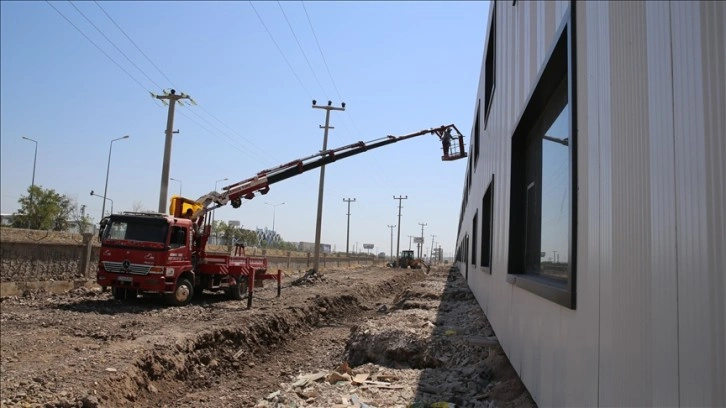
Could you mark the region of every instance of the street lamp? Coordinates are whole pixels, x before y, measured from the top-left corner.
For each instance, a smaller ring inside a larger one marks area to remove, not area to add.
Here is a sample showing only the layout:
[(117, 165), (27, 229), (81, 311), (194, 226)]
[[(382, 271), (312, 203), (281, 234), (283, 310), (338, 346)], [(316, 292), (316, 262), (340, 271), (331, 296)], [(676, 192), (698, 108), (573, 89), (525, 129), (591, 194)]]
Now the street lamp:
[[(217, 236), (214, 222), (215, 220), (215, 213), (216, 212), (212, 211), (211, 218), (211, 224), (215, 239), (215, 244), (217, 244)], [(216, 180), (214, 185), (214, 189), (213, 191), (217, 192), (217, 184), (221, 181), (227, 181), (228, 179), (229, 178), (224, 178), (222, 179)]]
[(170, 178), (171, 181), (175, 181), (179, 182), (180, 186), (179, 187), (179, 195), (181, 198), (182, 194), (182, 180), (177, 179), (173, 178)]
[(272, 204), (267, 202), (264, 203), (267, 205), (269, 205), (273, 207), (273, 219), (272, 228), (273, 234), (275, 231), (275, 211), (277, 206), (283, 205), (285, 204), (284, 202), (276, 204)]
[[(101, 219), (103, 219), (105, 212), (105, 204), (107, 197), (107, 191), (109, 175), (111, 156), (113, 144), (116, 141), (129, 138), (129, 135), (125, 135), (125, 136), (111, 140), (110, 144), (108, 160), (107, 165), (107, 171), (104, 192), (103, 197), (104, 199), (102, 207), (102, 212)], [(113, 214), (113, 206), (111, 212)], [(90, 194), (93, 195), (93, 190)]]
[(38, 142), (35, 140), (24, 136), (21, 138), (35, 143), (35, 147), (34, 160), (32, 177), (30, 195), (30, 205), (32, 209), (33, 201), (33, 197), (34, 183), (36, 164), (37, 156), (37, 152)]
[[(102, 211), (105, 211), (105, 201), (107, 200), (111, 202), (111, 214), (113, 214), (113, 200), (107, 197), (102, 196), (97, 194), (96, 195), (92, 189), (89, 195), (99, 197), (104, 199), (104, 210)], [(103, 213), (102, 215), (102, 220), (103, 218)]]

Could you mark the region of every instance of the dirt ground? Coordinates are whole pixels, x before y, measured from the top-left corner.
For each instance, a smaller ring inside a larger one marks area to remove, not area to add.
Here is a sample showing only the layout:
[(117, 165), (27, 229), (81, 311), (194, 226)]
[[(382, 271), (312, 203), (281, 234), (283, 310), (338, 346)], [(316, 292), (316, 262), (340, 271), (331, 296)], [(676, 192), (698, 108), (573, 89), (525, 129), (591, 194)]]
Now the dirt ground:
[(28, 291), (22, 296), (1, 299), (0, 309), (0, 406), (5, 407), (356, 407), (532, 407), (536, 406), (498, 345), (496, 337), (460, 274), (440, 265), (427, 274), (421, 271), (372, 267), (333, 269), (293, 285), (301, 274), (285, 277), (281, 298), (275, 298), (276, 288), (269, 284), (256, 292), (251, 310), (246, 310), (246, 301), (234, 301), (221, 294), (209, 294), (185, 307), (169, 307), (159, 298), (140, 298), (133, 301), (116, 301), (109, 293), (83, 288), (61, 294)]

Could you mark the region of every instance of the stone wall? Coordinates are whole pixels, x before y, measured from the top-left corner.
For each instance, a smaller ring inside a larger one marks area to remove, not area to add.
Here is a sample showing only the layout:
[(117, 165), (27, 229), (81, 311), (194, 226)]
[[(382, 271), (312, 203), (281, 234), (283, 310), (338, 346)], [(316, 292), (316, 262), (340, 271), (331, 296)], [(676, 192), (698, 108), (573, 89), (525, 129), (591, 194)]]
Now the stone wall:
[(90, 262), (84, 265), (88, 248), (88, 244), (11, 242), (1, 242), (0, 247), (0, 282), (56, 281), (95, 278), (95, 265), (98, 261), (99, 247), (90, 246)]

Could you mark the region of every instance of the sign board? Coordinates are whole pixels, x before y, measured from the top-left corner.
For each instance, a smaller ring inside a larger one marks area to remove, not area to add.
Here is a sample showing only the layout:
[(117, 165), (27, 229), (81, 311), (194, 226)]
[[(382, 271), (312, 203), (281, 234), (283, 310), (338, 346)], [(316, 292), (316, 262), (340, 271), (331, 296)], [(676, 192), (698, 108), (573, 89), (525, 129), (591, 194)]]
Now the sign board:
[(239, 220), (229, 220), (228, 223), (229, 226), (239, 227), (241, 224)]
[(364, 242), (363, 247), (365, 249), (372, 249), (374, 248), (374, 244), (365, 244)]
[(413, 237), (413, 242), (417, 244), (420, 244), (424, 242), (424, 238), (422, 237)]

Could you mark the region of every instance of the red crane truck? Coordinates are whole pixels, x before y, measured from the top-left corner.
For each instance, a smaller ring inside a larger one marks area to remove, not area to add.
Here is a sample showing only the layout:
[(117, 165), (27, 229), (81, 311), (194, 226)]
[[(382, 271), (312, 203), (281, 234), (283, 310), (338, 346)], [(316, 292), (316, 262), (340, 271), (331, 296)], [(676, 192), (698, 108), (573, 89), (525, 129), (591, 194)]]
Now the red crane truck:
[(110, 287), (115, 299), (132, 299), (143, 294), (163, 294), (170, 304), (179, 306), (188, 304), (195, 294), (201, 294), (203, 290), (224, 291), (233, 299), (242, 299), (246, 296), (250, 308), (255, 282), (266, 280), (276, 280), (280, 296), (280, 270), (273, 274), (267, 272), (267, 258), (244, 255), (244, 246), (236, 246), (234, 254), (207, 251), (206, 246), (212, 228), (205, 214), (229, 203), (237, 209), (244, 199), (249, 200), (260, 194), (267, 194), (270, 185), (326, 164), (380, 147), (426, 134), (437, 135), (443, 146), (442, 160), (449, 161), (466, 157), (462, 135), (453, 124), (400, 136), (389, 136), (367, 142), (359, 142), (298, 159), (274, 168), (262, 171), (250, 178), (224, 187), (221, 192), (213, 191), (195, 200), (178, 197), (172, 197), (169, 214), (129, 212), (109, 215), (102, 220), (99, 235), (101, 246), (97, 274), (97, 283), (104, 288)]

